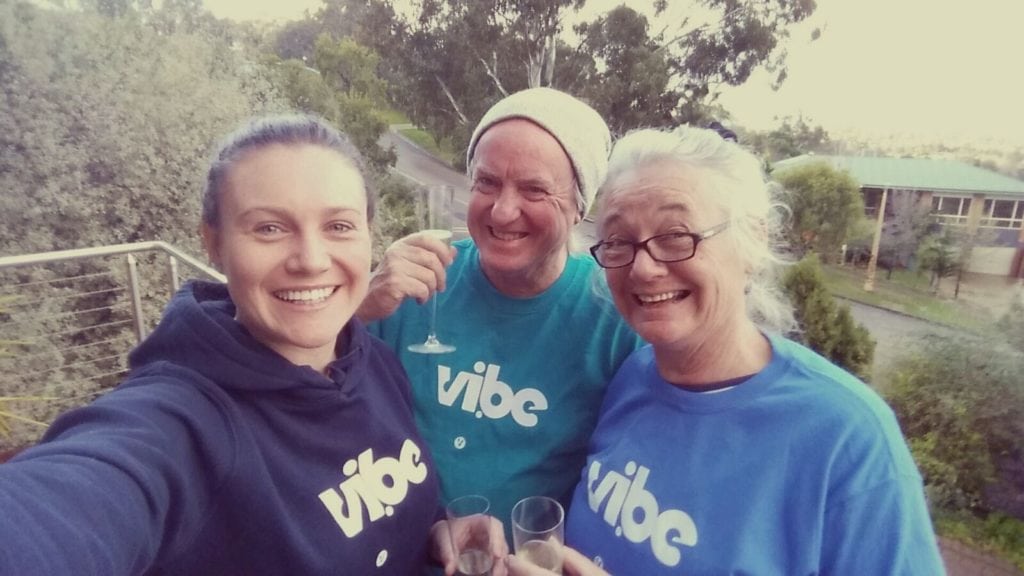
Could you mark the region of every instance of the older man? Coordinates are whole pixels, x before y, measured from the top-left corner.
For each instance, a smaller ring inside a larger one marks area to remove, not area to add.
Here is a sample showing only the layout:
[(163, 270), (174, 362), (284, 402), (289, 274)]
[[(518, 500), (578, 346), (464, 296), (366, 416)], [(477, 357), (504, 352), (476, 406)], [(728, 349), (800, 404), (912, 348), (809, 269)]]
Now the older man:
[[(465, 494), (485, 494), (492, 502), (492, 514), (508, 525), (511, 508), (519, 499), (532, 495), (550, 495), (567, 504), (585, 459), (587, 443), (608, 381), (624, 358), (640, 344), (639, 338), (617, 315), (612, 304), (594, 294), (596, 265), (590, 257), (569, 250), (573, 227), (583, 219), (606, 173), (610, 138), (606, 124), (592, 108), (568, 94), (545, 87), (518, 92), (493, 105), (475, 129), (466, 155), (472, 184), (467, 221), (471, 238), (454, 242), (455, 251), (428, 235), (414, 234), (393, 244), (373, 277), (370, 294), (359, 315), (368, 320), (380, 319), (370, 329), (396, 350), (412, 381), (417, 422), (434, 455), (446, 501)], [(428, 330), (428, 307), (419, 305), (433, 295), (438, 297), (439, 339), (458, 348), (453, 354), (427, 355), (408, 352), (407, 345), (422, 342)]]

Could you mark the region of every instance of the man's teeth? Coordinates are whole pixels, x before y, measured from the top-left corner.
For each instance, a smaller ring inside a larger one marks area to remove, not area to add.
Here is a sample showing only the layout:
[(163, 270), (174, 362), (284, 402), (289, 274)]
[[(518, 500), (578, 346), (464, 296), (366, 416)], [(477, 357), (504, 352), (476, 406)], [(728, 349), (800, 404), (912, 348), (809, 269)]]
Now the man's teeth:
[(661, 302), (678, 298), (682, 296), (684, 292), (680, 291), (674, 291), (672, 292), (667, 292), (658, 294), (646, 295), (637, 294), (636, 297), (642, 304), (651, 304)]
[(292, 290), (276, 292), (275, 296), (280, 299), (287, 301), (312, 302), (323, 300), (330, 296), (334, 291), (333, 287), (329, 288), (324, 288), (308, 290)]
[(493, 236), (498, 239), (504, 241), (512, 241), (523, 238), (527, 235), (525, 233), (517, 232), (501, 232), (493, 230), (492, 231)]

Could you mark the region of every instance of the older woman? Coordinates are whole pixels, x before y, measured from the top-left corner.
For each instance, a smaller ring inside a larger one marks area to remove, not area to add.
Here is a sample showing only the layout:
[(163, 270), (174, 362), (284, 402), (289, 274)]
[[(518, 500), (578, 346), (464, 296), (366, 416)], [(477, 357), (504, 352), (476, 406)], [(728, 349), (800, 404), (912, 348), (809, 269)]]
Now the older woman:
[(255, 121), (225, 140), (209, 170), (203, 205), (202, 237), (211, 260), (227, 276), (227, 284), (191, 282), (172, 299), (158, 328), (131, 355), (132, 372), (127, 381), (92, 404), (63, 416), (51, 427), (42, 443), (0, 467), (0, 573), (29, 575), (230, 574), (415, 574), (425, 561), (428, 533), (436, 512), (437, 482), (431, 459), (414, 426), (408, 380), (393, 353), (352, 317), (367, 292), (370, 273), (370, 227), (374, 205), (357, 152), (344, 136), (317, 119), (286, 116)]
[[(617, 309), (649, 344), (629, 357), (611, 382), (567, 520), (567, 540), (583, 554), (567, 556), (567, 574), (600, 574), (599, 565), (612, 574), (778, 575), (815, 574), (940, 574), (944, 572), (929, 518), (920, 477), (891, 410), (867, 385), (808, 349), (779, 335), (793, 321), (782, 299), (774, 294), (772, 239), (777, 236), (768, 187), (755, 157), (710, 130), (681, 128), (670, 132), (643, 130), (624, 137), (613, 150), (598, 217), (599, 241), (591, 251), (605, 272)], [(511, 560), (512, 574), (528, 574), (521, 561)]]

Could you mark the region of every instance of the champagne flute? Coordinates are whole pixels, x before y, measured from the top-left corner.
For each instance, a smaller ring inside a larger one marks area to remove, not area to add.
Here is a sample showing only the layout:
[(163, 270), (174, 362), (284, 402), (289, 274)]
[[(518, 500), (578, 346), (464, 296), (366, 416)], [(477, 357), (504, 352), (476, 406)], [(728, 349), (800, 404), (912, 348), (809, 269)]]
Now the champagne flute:
[(458, 566), (457, 576), (490, 576), (493, 563), (490, 548), (490, 531), (489, 502), (485, 497), (477, 495), (469, 495), (454, 499), (445, 508), (451, 542)]
[(520, 500), (512, 509), (512, 531), (515, 554), (529, 563), (562, 575), (563, 561), (562, 548), (564, 544), (564, 510), (557, 500), (543, 496), (532, 496)]
[[(451, 227), (453, 195), (454, 191), (453, 187), (446, 185), (432, 185), (418, 189), (419, 197), (416, 206), (417, 218), (424, 232), (448, 244), (451, 240), (452, 234)], [(428, 334), (424, 343), (409, 345), (407, 349), (414, 353), (435, 354), (449, 353), (456, 350), (455, 346), (440, 342), (436, 334), (437, 310), (438, 295), (436, 293), (431, 299)]]

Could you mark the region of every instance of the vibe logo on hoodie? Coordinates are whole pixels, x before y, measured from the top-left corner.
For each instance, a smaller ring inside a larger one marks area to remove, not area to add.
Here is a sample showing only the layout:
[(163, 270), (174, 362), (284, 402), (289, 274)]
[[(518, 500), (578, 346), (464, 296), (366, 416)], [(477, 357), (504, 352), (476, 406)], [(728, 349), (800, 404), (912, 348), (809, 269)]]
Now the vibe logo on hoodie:
[(319, 494), (320, 499), (347, 538), (351, 538), (360, 534), (366, 526), (366, 522), (372, 523), (395, 513), (395, 507), (402, 503), (407, 495), (410, 484), (419, 485), (426, 479), (428, 472), (426, 464), (422, 460), (421, 448), (409, 438), (403, 442), (398, 459), (386, 456), (375, 460), (372, 448), (368, 448), (355, 459), (345, 462), (342, 470), (345, 478), (336, 489), (330, 487)]
[(479, 361), (473, 365), (473, 372), (460, 371), (452, 381), (452, 367), (438, 364), (437, 375), (437, 390), (439, 403), (449, 407), (454, 406), (460, 395), (462, 396), (461, 410), (474, 414), (478, 418), (486, 417), (494, 421), (510, 415), (517, 424), (523, 427), (534, 427), (538, 422), (537, 413), (548, 409), (548, 399), (536, 388), (524, 388), (516, 392), (506, 383), (499, 380), (500, 366)]
[(587, 487), (588, 505), (595, 514), (600, 514), (600, 507), (604, 504), (603, 520), (614, 529), (615, 535), (638, 544), (649, 540), (654, 557), (662, 564), (669, 567), (677, 566), (681, 559), (681, 547), (694, 547), (699, 539), (697, 529), (691, 517), (683, 511), (672, 509), (661, 510), (658, 502), (645, 486), (650, 473), (648, 468), (628, 461), (622, 474), (611, 469), (601, 478), (602, 463), (595, 458), (588, 469)]

